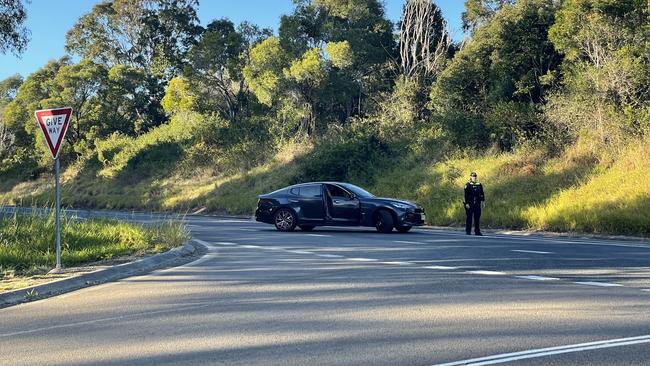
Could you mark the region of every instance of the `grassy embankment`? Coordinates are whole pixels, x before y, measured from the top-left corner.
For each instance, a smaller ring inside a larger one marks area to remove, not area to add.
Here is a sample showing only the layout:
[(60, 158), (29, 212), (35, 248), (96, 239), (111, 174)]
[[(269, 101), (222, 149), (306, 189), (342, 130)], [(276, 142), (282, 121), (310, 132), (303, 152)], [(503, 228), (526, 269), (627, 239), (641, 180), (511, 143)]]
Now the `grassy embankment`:
[[(103, 219), (78, 220), (62, 215), (62, 264), (67, 267), (99, 261), (113, 259), (129, 255), (137, 255), (162, 252), (180, 245), (187, 240), (188, 235), (183, 225), (178, 222), (167, 222), (154, 225), (143, 225)], [(0, 273), (5, 277), (26, 276), (44, 273), (55, 266), (54, 226), (54, 215), (41, 216), (34, 214), (14, 214), (0, 218)]]
[[(606, 159), (588, 143), (578, 143), (553, 156), (541, 150), (524, 149), (511, 153), (458, 153), (427, 161), (382, 145), (366, 141), (314, 146), (307, 144), (288, 144), (266, 163), (244, 172), (218, 172), (208, 169), (188, 170), (184, 150), (192, 128), (186, 128), (186, 136), (171, 138), (173, 131), (167, 126), (137, 139), (130, 138), (112, 142), (101, 154), (101, 158), (90, 156), (69, 167), (63, 176), (63, 203), (73, 207), (161, 210), (184, 212), (200, 208), (213, 212), (251, 215), (258, 195), (296, 182), (320, 179), (327, 180), (347, 180), (365, 187), (376, 194), (414, 200), (425, 206), (430, 225), (458, 225), (464, 222), (464, 212), (461, 206), (462, 188), (470, 171), (476, 170), (486, 189), (487, 205), (483, 218), (484, 225), (490, 227), (617, 234), (650, 235), (650, 185), (646, 184), (644, 177), (650, 169), (650, 145), (647, 140), (631, 144), (613, 157)], [(44, 176), (37, 180), (0, 188), (0, 204), (41, 204), (52, 202), (51, 177)]]

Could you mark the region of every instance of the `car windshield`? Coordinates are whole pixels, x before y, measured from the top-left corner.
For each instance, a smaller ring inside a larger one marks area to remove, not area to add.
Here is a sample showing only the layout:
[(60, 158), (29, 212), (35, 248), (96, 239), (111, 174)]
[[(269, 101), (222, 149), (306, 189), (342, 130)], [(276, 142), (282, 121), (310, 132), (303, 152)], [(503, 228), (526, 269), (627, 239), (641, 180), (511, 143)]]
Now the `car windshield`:
[(341, 184), (341, 186), (342, 186), (355, 194), (356, 196), (364, 198), (374, 197), (374, 195), (359, 187), (351, 184), (345, 183)]

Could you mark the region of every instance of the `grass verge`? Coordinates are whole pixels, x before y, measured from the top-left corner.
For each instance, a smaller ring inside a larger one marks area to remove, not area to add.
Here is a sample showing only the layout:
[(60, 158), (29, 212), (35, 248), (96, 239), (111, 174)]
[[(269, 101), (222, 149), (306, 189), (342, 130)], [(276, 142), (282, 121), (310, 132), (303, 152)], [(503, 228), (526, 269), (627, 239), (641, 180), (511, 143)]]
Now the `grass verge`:
[[(182, 223), (170, 221), (152, 225), (143, 225), (106, 219), (79, 220), (63, 215), (61, 222), (62, 226), (62, 262), (64, 266), (73, 266), (131, 255), (141, 255), (166, 251), (182, 244), (188, 239), (188, 233)], [(14, 214), (0, 218), (0, 271), (4, 278), (42, 274), (55, 266), (54, 214), (43, 216), (36, 214)]]

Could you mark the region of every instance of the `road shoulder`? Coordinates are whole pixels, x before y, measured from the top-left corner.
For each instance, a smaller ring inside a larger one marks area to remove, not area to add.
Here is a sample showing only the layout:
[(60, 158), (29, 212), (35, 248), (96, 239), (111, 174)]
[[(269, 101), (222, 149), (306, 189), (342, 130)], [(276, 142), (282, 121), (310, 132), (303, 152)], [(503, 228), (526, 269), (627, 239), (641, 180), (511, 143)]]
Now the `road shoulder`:
[(70, 277), (59, 279), (49, 282), (6, 292), (0, 294), (0, 308), (6, 307), (18, 304), (47, 298), (87, 287), (114, 281), (133, 276), (142, 275), (158, 269), (174, 267), (187, 263), (201, 256), (207, 252), (207, 248), (203, 245), (191, 240), (184, 245), (166, 252), (147, 257), (131, 262), (112, 266)]

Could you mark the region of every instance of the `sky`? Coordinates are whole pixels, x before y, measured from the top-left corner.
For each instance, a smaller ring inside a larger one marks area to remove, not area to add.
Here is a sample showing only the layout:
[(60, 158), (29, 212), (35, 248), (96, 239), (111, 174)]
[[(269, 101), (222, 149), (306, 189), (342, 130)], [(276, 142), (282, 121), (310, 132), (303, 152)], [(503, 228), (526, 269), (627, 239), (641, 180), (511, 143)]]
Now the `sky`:
[[(32, 0), (26, 6), (28, 16), (26, 24), (31, 33), (30, 41), (25, 52), (18, 57), (10, 53), (4, 55), (0, 54), (0, 81), (14, 74), (19, 74), (25, 77), (42, 67), (51, 59), (57, 59), (65, 55), (65, 34), (75, 23), (78, 18), (84, 14), (88, 13), (99, 0)], [(281, 15), (290, 13), (293, 8), (293, 0), (200, 0), (198, 13), (201, 25), (206, 26), (211, 20), (227, 17), (236, 24), (245, 20), (263, 27), (267, 27), (277, 31)], [(449, 24), (450, 31), (455, 40), (459, 40), (462, 36), (461, 23), (460, 17), (463, 10), (464, 1), (460, 0), (436, 0)], [(383, 0), (387, 16), (393, 22), (398, 21), (401, 14), (403, 4), (405, 0)]]

